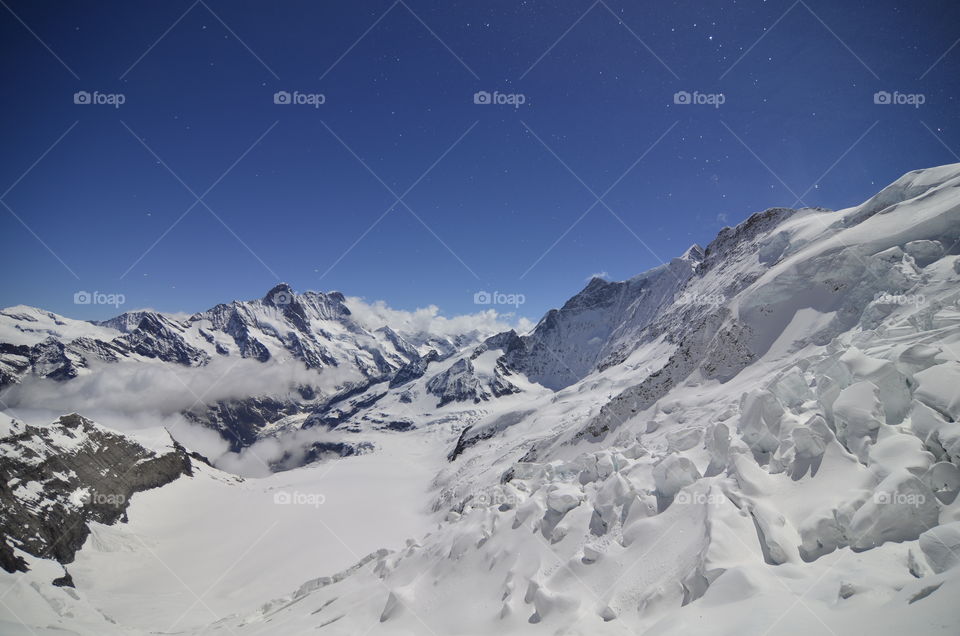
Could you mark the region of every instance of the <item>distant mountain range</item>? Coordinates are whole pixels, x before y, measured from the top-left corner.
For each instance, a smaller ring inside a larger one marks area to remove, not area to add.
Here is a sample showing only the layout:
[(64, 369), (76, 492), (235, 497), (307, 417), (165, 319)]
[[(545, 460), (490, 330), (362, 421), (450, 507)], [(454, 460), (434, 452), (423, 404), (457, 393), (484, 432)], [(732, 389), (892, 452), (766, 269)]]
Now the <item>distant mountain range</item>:
[[(0, 431), (2, 566), (33, 583), (12, 588), (11, 601), (28, 607), (29, 624), (105, 634), (157, 631), (132, 599), (163, 615), (184, 613), (183, 634), (219, 628), (236, 634), (314, 633), (499, 633), (684, 634), (723, 624), (728, 634), (805, 633), (933, 633), (957, 624), (956, 596), (960, 587), (960, 163), (908, 173), (859, 206), (841, 210), (772, 208), (720, 232), (716, 239), (624, 282), (593, 279), (561, 308), (549, 311), (530, 332), (436, 334), (361, 320), (340, 292), (300, 294), (281, 283), (259, 300), (232, 302), (180, 320), (155, 312), (133, 312), (93, 324), (22, 306), (0, 311), (0, 380), (13, 422)], [(120, 369), (129, 377), (146, 368), (191, 373), (239, 363), (251, 383), (243, 395), (202, 399), (179, 414), (218, 433), (231, 452), (204, 458), (177, 432), (112, 431), (76, 414), (61, 417), (45, 428), (16, 421), (18, 409), (43, 408), (39, 386), (69, 390)], [(190, 569), (212, 591), (222, 615), (214, 621), (148, 575), (152, 555)], [(275, 473), (244, 481), (228, 473), (232, 461), (257, 455)], [(250, 534), (273, 515), (279, 536)], [(277, 384), (266, 377), (292, 365), (298, 369)], [(121, 496), (100, 506), (90, 493)], [(313, 502), (314, 512), (291, 506), (301, 498)], [(782, 620), (803, 600), (803, 617)], [(398, 537), (419, 522), (417, 538)], [(109, 471), (82, 468), (106, 460)], [(220, 565), (194, 569), (196, 558)], [(107, 604), (123, 615), (103, 617)]]

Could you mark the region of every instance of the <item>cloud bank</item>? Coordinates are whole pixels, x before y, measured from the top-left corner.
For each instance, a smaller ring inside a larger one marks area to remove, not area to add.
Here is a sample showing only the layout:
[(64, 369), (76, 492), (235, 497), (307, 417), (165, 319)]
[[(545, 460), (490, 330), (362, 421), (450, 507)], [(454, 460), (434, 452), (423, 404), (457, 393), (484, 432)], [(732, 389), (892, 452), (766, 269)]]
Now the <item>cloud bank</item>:
[(279, 398), (296, 396), (297, 386), (307, 385), (327, 391), (346, 381), (359, 379), (359, 374), (343, 369), (310, 370), (298, 361), (260, 363), (251, 359), (214, 359), (204, 367), (185, 367), (160, 363), (127, 361), (95, 364), (84, 374), (63, 383), (30, 375), (0, 395), (3, 409), (12, 416), (32, 424), (41, 425), (54, 421), (62, 414), (77, 412), (107, 427), (126, 433), (143, 433), (165, 429), (186, 448), (199, 452), (227, 470), (235, 470), (246, 475), (267, 474), (257, 456), (279, 460), (285, 451), (295, 452), (299, 439), (277, 441), (278, 451), (267, 445), (242, 457), (233, 458), (227, 453), (228, 443), (215, 431), (187, 420), (180, 413), (204, 404), (263, 395)]
[(346, 297), (346, 304), (357, 321), (366, 328), (370, 330), (388, 326), (401, 333), (424, 334), (424, 333), (448, 337), (476, 332), (485, 335), (491, 335), (512, 329), (524, 334), (535, 326), (530, 320), (512, 313), (500, 313), (493, 309), (489, 309), (475, 313), (450, 317), (440, 316), (440, 309), (434, 305), (410, 311), (392, 309), (383, 301), (368, 302), (358, 297)]
[(265, 363), (245, 358), (215, 358), (203, 367), (186, 367), (161, 363), (130, 361), (92, 364), (88, 372), (66, 382), (59, 382), (30, 375), (4, 393), (1, 399), (12, 408), (43, 408), (65, 412), (110, 411), (125, 414), (149, 412), (168, 415), (218, 401), (265, 395), (280, 397), (294, 394), (297, 386), (308, 385), (328, 390), (345, 381), (359, 379), (358, 374), (335, 368), (319, 372), (307, 369), (301, 362), (293, 360), (282, 362), (272, 360)]
[[(295, 463), (315, 441), (338, 441), (337, 435), (324, 430), (296, 430), (260, 440), (238, 453), (229, 452), (229, 444), (216, 431), (185, 419), (180, 413), (201, 406), (223, 401), (268, 395), (278, 399), (298, 397), (296, 387), (308, 385), (327, 394), (346, 383), (363, 379), (357, 371), (344, 368), (310, 370), (297, 360), (261, 362), (242, 358), (215, 358), (203, 367), (188, 367), (148, 361), (94, 362), (79, 376), (63, 383), (30, 375), (0, 394), (0, 407), (9, 415), (35, 425), (46, 425), (66, 413), (77, 412), (109, 428), (131, 435), (158, 450), (168, 443), (164, 429), (186, 448), (201, 453), (222, 470), (253, 477), (269, 475), (269, 465), (290, 458)], [(472, 314), (444, 317), (436, 305), (409, 311), (391, 309), (383, 300), (370, 303), (358, 297), (348, 297), (347, 304), (357, 322), (370, 331), (387, 325), (400, 333), (422, 336), (455, 337), (462, 334), (484, 337), (511, 329), (524, 334), (535, 326), (531, 321), (511, 313), (499, 313), (493, 308)], [(187, 316), (167, 314), (175, 319)]]

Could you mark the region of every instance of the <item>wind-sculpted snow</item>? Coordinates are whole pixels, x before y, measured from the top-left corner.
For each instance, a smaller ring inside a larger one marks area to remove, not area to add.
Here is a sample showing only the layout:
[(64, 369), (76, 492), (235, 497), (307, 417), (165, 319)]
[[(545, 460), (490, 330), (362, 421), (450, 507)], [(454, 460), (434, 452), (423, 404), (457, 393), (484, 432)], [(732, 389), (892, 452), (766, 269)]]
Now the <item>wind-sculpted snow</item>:
[[(812, 624), (843, 630), (849, 613), (878, 633), (894, 633), (904, 624), (923, 631), (958, 616), (944, 590), (958, 590), (957, 572), (933, 538), (941, 524), (957, 517), (956, 413), (955, 371), (960, 333), (956, 271), (959, 199), (944, 185), (952, 179), (933, 179), (930, 187), (902, 192), (898, 201), (873, 212), (808, 210), (767, 213), (717, 239), (691, 277), (638, 333), (639, 354), (563, 390), (537, 410), (483, 419), (461, 434), (453, 458), (462, 467), (445, 471), (441, 479), (446, 525), (422, 544), (382, 560), (376, 568), (382, 606), (366, 608), (385, 633), (427, 625), (433, 630), (475, 633), (529, 631), (534, 624), (548, 631), (685, 633), (691, 623), (682, 607), (729, 622), (731, 633), (766, 633), (806, 590), (806, 617), (790, 617), (789, 633), (806, 633)], [(585, 425), (560, 405), (590, 394)], [(361, 609), (336, 619), (343, 633), (363, 625)], [(854, 224), (896, 213), (901, 217), (879, 229), (861, 230)], [(559, 334), (561, 313), (548, 316), (538, 330)], [(615, 391), (631, 375), (622, 369), (632, 362), (641, 383)], [(643, 338), (659, 356), (641, 365)], [(883, 602), (889, 608), (881, 622), (870, 614)], [(840, 231), (851, 233), (852, 247), (833, 238)], [(443, 604), (459, 599), (457, 613), (443, 612)], [(875, 233), (895, 227), (895, 236), (883, 241)], [(321, 613), (338, 614), (337, 601), (329, 601)], [(594, 281), (581, 297), (594, 295), (603, 287)], [(614, 389), (614, 399), (597, 405), (596, 398)], [(763, 612), (753, 599), (762, 591), (767, 597)], [(929, 205), (939, 210), (937, 216), (915, 210)], [(730, 615), (760, 617), (754, 624)]]
[[(210, 562), (241, 565), (212, 573), (177, 559), (209, 588), (210, 612), (203, 611), (175, 582), (147, 581), (123, 550), (148, 557), (120, 524), (78, 553), (76, 599), (48, 585), (41, 561), (32, 565), (33, 588), (13, 592), (37, 625), (78, 625), (89, 633), (135, 633), (140, 630), (249, 634), (695, 634), (764, 635), (952, 633), (960, 622), (960, 308), (960, 164), (908, 174), (862, 205), (842, 211), (774, 208), (723, 231), (709, 246), (621, 284), (595, 280), (526, 336), (508, 331), (423, 364), (409, 361), (394, 381), (352, 388), (311, 415), (286, 416), (271, 427), (338, 434), (337, 441), (372, 442), (370, 451), (240, 483), (213, 468), (153, 492), (158, 506), (178, 486), (177, 496), (219, 513), (205, 516), (216, 549)], [(263, 535), (263, 499), (275, 495), (279, 477), (295, 484), (325, 485), (326, 503)], [(181, 541), (165, 530), (151, 537), (174, 560)], [(97, 617), (93, 609), (108, 605), (123, 614), (115, 625)], [(222, 500), (255, 502), (250, 513), (219, 507)], [(131, 587), (105, 594), (107, 571)], [(158, 520), (134, 499), (128, 516)], [(184, 615), (173, 627), (146, 616)], [(135, 613), (126, 608), (146, 598), (148, 608)], [(291, 533), (311, 541), (305, 551)], [(300, 579), (282, 578), (287, 567)]]

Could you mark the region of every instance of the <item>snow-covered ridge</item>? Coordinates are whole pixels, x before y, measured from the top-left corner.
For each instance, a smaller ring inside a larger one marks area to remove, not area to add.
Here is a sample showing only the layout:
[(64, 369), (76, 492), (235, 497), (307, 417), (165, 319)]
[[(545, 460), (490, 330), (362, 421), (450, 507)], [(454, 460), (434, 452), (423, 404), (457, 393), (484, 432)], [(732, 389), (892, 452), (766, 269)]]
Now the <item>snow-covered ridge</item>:
[[(39, 561), (31, 583), (12, 593), (31, 611), (30, 624), (63, 627), (86, 633), (222, 630), (238, 634), (315, 633), (772, 634), (949, 633), (960, 620), (955, 601), (960, 587), (960, 163), (908, 174), (860, 206), (838, 211), (772, 208), (720, 233), (709, 245), (626, 282), (591, 281), (581, 293), (543, 319), (530, 335), (503, 332), (451, 353), (414, 359), (383, 380), (345, 392), (311, 413), (286, 416), (267, 427), (303, 436), (321, 431), (333, 441), (371, 441), (376, 450), (236, 484), (214, 469), (142, 495), (128, 511), (135, 528), (113, 526), (78, 552), (77, 597), (45, 586)], [(185, 502), (206, 511), (213, 573), (176, 556), (181, 541), (162, 515)], [(139, 571), (152, 555), (130, 538), (150, 532), (150, 548), (193, 574), (212, 609), (208, 613), (170, 577), (165, 583)], [(309, 495), (308, 483), (326, 496), (314, 511), (282, 505), (271, 514), (261, 501), (278, 488)], [(381, 543), (370, 542), (371, 526), (388, 533), (391, 522), (404, 525)], [(123, 614), (116, 625), (95, 616), (105, 607)], [(279, 579), (280, 563), (296, 570), (299, 580)], [(111, 589), (104, 572), (122, 578), (124, 589)], [(165, 616), (184, 616), (171, 627)]]
[[(123, 517), (133, 495), (141, 491), (162, 486), (184, 475), (192, 474), (191, 460), (184, 449), (171, 441), (161, 454), (144, 447), (136, 441), (118, 433), (105, 430), (77, 414), (72, 413), (45, 427), (34, 427), (12, 419), (0, 439), (0, 472), (6, 481), (0, 492), (0, 536), (0, 566), (9, 572), (27, 571), (27, 564), (21, 553), (54, 559), (62, 564), (70, 563), (88, 535), (90, 522), (113, 524)], [(71, 584), (69, 573), (57, 584)]]
[[(376, 384), (396, 380), (398, 372), (423, 367), (483, 340), (496, 320), (463, 325), (466, 331), (456, 332), (459, 322), (429, 315), (392, 313), (407, 319), (395, 328), (381, 323), (379, 314), (391, 311), (379, 305), (368, 305), (339, 293), (294, 292), (287, 284), (278, 284), (261, 299), (223, 304), (184, 318), (152, 311), (134, 311), (95, 324), (74, 320), (21, 305), (0, 311), (0, 386), (5, 404), (15, 409), (59, 408), (64, 411), (88, 408), (88, 403), (101, 403), (127, 414), (154, 410), (165, 416), (177, 415), (218, 431), (232, 451), (239, 451), (268, 433), (272, 424), (285, 417), (322, 412), (345, 397)], [(168, 391), (191, 394), (187, 400), (143, 400), (127, 404), (95, 399), (101, 385), (116, 387), (111, 394), (141, 392), (144, 387), (173, 383)], [(262, 378), (257, 386), (244, 389), (229, 386), (241, 372)], [(445, 327), (437, 332), (423, 331), (431, 323)], [(355, 315), (351, 305), (363, 315)]]
[[(300, 361), (309, 369), (350, 366), (359, 378), (378, 377), (434, 349), (447, 356), (463, 345), (447, 338), (414, 333), (403, 334), (385, 327), (369, 329), (353, 318), (344, 296), (337, 291), (326, 294), (308, 291), (298, 295), (287, 284), (278, 284), (261, 299), (222, 304), (184, 319), (153, 311), (134, 311), (97, 323), (73, 320), (33, 308), (21, 306), (4, 309), (0, 315), (0, 338), (11, 354), (22, 353), (24, 360), (4, 360), (4, 384), (18, 381), (27, 372), (46, 377), (54, 372), (60, 377), (76, 377), (96, 361), (112, 362), (118, 359), (171, 362), (189, 366), (203, 365), (216, 356), (239, 356), (265, 362), (272, 359), (288, 359)], [(37, 365), (37, 352), (57, 345), (66, 346), (58, 357), (51, 356), (46, 367)]]

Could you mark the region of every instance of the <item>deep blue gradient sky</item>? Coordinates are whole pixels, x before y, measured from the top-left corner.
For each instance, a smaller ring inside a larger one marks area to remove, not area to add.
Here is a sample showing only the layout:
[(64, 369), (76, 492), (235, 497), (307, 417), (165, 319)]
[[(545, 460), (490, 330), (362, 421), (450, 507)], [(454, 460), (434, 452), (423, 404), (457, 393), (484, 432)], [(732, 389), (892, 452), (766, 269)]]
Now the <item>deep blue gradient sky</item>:
[[(525, 294), (520, 313), (534, 319), (576, 292), (594, 272), (621, 280), (661, 263), (766, 207), (808, 204), (836, 208), (857, 204), (906, 171), (960, 160), (960, 4), (952, 0), (918, 2), (791, 0), (717, 2), (527, 1), (374, 0), (359, 2), (267, 2), (263, 1), (71, 2), (5, 0), (0, 10), (1, 193), (0, 238), (4, 264), (0, 305), (31, 304), (78, 318), (102, 318), (119, 312), (112, 307), (73, 304), (77, 290), (125, 294), (127, 306), (191, 312), (231, 299), (259, 297), (280, 279), (302, 289), (337, 290), (407, 309), (436, 303), (447, 315), (477, 311), (473, 295), (480, 290)], [(725, 94), (721, 107), (674, 104), (675, 91)], [(321, 107), (273, 103), (277, 90), (324, 94)], [(473, 103), (478, 90), (524, 94), (522, 107)], [(124, 94), (122, 107), (73, 103), (79, 90)], [(873, 103), (875, 91), (924, 95), (922, 106)]]

